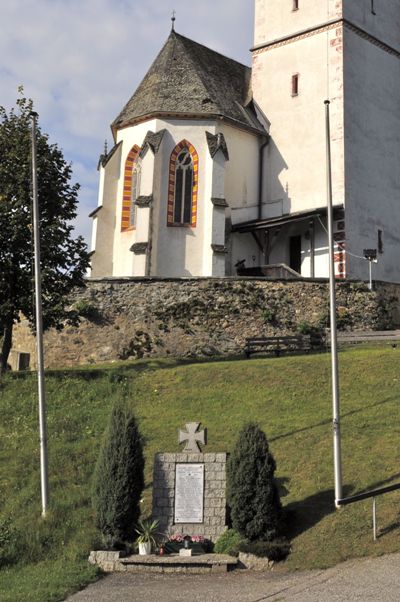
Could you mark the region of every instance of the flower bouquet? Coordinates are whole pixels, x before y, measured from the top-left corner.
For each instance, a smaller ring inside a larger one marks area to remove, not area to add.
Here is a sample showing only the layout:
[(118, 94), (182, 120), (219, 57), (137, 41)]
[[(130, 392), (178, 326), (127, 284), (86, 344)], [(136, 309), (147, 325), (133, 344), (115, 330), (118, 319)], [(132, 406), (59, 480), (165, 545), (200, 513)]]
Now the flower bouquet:
[(166, 553), (179, 553), (179, 549), (185, 548), (192, 549), (194, 554), (204, 554), (212, 551), (212, 542), (201, 535), (192, 535), (180, 533), (170, 535), (168, 539), (163, 546)]

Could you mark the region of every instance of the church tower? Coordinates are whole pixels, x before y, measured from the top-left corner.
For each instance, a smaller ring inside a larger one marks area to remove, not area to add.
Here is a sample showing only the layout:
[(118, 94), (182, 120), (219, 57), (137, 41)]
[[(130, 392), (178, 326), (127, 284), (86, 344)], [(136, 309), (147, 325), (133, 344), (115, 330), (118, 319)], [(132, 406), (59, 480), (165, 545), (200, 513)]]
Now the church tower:
[(375, 277), (387, 280), (400, 280), (395, 265), (400, 238), (400, 4), (397, 0), (256, 0), (252, 82), (254, 99), (270, 123), (271, 140), (266, 154), (262, 214), (265, 219), (304, 215), (304, 222), (299, 218), (275, 231), (269, 259), (272, 263), (278, 259), (301, 264), (301, 274), (307, 276), (327, 276), (327, 257), (324, 208), (326, 204), (325, 124), (324, 100), (330, 100), (334, 214), (336, 232), (336, 276), (343, 277), (367, 278), (368, 264), (361, 258), (365, 248), (377, 248), (378, 264), (374, 268)]

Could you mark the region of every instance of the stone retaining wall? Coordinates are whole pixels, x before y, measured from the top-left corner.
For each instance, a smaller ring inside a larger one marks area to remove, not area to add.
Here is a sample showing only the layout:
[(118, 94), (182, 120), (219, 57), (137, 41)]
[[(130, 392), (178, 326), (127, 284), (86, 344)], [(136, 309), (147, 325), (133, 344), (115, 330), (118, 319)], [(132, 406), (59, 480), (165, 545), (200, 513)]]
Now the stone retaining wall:
[[(84, 316), (79, 327), (66, 327), (61, 333), (51, 330), (45, 334), (45, 362), (47, 367), (58, 367), (144, 357), (196, 357), (218, 355), (235, 355), (243, 353), (245, 338), (259, 335), (292, 334), (307, 325), (324, 326), (328, 324), (329, 291), (326, 281), (277, 281), (243, 278), (203, 279), (109, 279), (88, 281), (86, 289), (77, 291), (71, 302)], [(338, 325), (341, 329), (382, 330), (400, 326), (400, 285), (376, 283), (374, 291), (370, 292), (364, 282), (339, 282), (337, 287)], [(22, 320), (14, 332), (14, 351), (30, 352), (34, 358), (34, 342), (26, 321)]]

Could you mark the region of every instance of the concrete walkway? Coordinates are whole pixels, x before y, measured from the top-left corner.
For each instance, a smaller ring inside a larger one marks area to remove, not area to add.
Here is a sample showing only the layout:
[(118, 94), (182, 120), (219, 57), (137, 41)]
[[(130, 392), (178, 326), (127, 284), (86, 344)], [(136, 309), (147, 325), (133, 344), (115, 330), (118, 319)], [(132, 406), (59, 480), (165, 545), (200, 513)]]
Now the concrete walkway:
[(165, 602), (181, 602), (190, 600), (192, 602), (269, 602), (288, 601), (293, 602), (359, 602), (371, 601), (400, 602), (400, 553), (373, 559), (352, 560), (327, 570), (301, 572), (292, 574), (266, 573), (258, 573), (242, 570), (219, 575), (201, 575), (123, 574), (112, 574), (79, 593), (68, 598), (68, 602), (152, 602), (159, 599)]

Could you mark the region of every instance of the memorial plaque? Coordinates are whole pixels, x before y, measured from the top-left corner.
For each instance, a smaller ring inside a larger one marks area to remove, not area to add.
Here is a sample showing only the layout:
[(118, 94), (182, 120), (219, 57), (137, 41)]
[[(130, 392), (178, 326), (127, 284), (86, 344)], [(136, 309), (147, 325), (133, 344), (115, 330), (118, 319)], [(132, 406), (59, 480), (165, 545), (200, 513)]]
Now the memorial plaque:
[(176, 464), (175, 493), (175, 523), (203, 523), (204, 484), (204, 464)]

